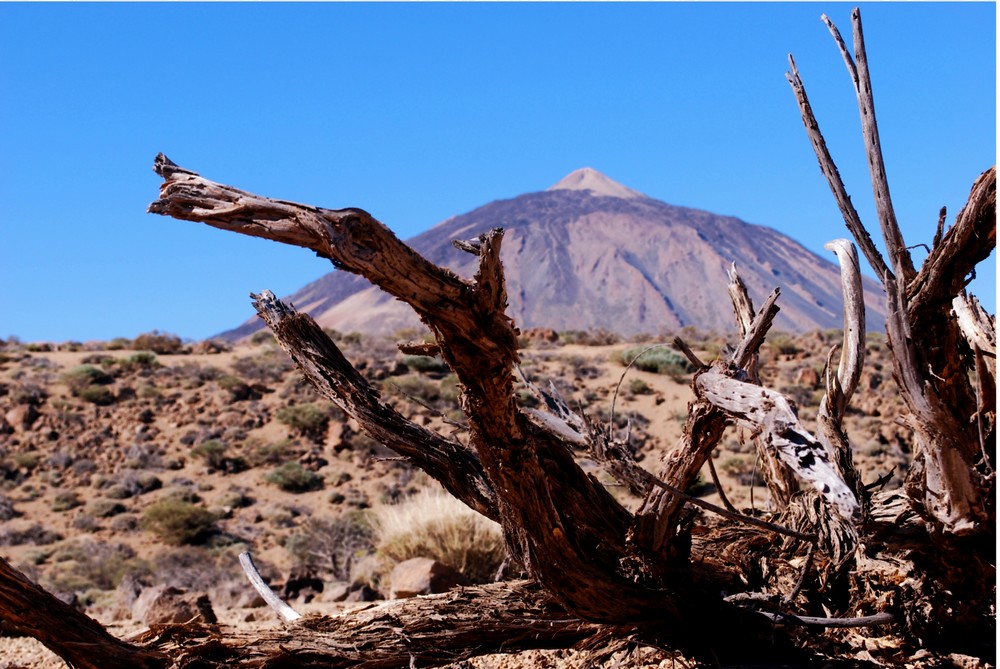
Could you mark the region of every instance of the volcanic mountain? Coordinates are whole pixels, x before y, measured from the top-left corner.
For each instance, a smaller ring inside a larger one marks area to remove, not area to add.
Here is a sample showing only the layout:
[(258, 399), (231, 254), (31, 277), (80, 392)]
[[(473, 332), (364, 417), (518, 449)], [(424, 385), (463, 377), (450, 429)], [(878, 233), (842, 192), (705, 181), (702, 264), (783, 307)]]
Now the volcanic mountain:
[[(725, 333), (735, 328), (727, 287), (727, 270), (734, 261), (757, 307), (775, 286), (782, 288), (775, 328), (795, 332), (841, 327), (843, 309), (838, 267), (773, 229), (698, 210), (670, 205), (623, 186), (591, 168), (576, 170), (545, 191), (496, 201), (445, 221), (407, 242), (427, 259), (469, 278), (474, 274), (478, 258), (453, 247), (452, 240), (471, 240), (497, 226), (505, 229), (502, 254), (506, 272), (510, 314), (519, 328), (548, 327), (559, 331), (601, 328), (624, 335), (673, 331), (689, 325)], [(383, 293), (359, 276), (334, 270), (285, 299), (310, 314), (323, 326), (346, 332), (386, 334), (421, 324), (408, 306)], [(878, 284), (865, 279), (868, 330), (882, 328), (886, 301)], [(262, 322), (257, 317), (220, 336), (236, 340), (263, 328)]]

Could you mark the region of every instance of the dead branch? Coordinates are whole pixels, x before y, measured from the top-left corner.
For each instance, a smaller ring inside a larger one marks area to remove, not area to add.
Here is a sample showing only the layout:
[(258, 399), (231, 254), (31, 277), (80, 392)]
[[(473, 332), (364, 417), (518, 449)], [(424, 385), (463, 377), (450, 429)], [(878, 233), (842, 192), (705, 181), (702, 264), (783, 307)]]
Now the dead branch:
[(169, 664), (169, 655), (159, 651), (138, 647), (113, 637), (96, 621), (42, 589), (0, 557), (0, 620), (17, 632), (35, 638), (60, 657), (69, 665), (81, 669), (161, 669)]
[[(934, 260), (916, 272), (895, 220), (881, 153), (859, 10), (852, 11), (855, 53), (853, 61), (834, 25), (823, 16), (843, 56), (856, 91), (866, 151), (879, 220), (893, 267), (891, 272), (875, 248), (851, 203), (814, 117), (794, 61), (790, 56), (791, 71), (787, 76), (795, 94), (808, 135), (848, 227), (884, 285), (888, 299), (886, 329), (893, 356), (893, 373), (911, 416), (907, 421), (914, 429), (917, 461), (907, 477), (907, 488), (915, 501), (944, 531), (958, 536), (988, 532), (996, 513), (989, 486), (974, 464), (984, 444), (996, 442), (994, 434), (978, 437), (980, 426), (972, 418), (976, 397), (957, 346), (962, 336), (954, 319), (950, 317), (951, 303), (975, 259), (985, 257), (995, 245), (995, 168), (988, 171), (975, 183), (966, 214), (930, 253)], [(970, 258), (969, 262), (956, 260), (959, 254)]]

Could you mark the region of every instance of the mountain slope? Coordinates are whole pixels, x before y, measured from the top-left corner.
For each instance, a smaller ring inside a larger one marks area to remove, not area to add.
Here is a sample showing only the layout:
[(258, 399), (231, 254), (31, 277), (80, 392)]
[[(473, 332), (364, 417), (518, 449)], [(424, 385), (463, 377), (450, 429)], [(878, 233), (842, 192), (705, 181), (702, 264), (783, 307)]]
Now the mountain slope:
[[(666, 204), (626, 187), (587, 167), (572, 173), (548, 190), (494, 202), (444, 222), (409, 241), (414, 250), (468, 278), (475, 272), (476, 258), (451, 246), (452, 239), (472, 239), (496, 226), (506, 229), (502, 257), (505, 264), (510, 305), (508, 311), (520, 328), (549, 327), (559, 330), (603, 328), (626, 335), (674, 330), (689, 325), (722, 332), (735, 328), (726, 286), (728, 266), (735, 261), (756, 305), (776, 286), (782, 290), (775, 328), (796, 332), (841, 327), (843, 310), (837, 266), (776, 231), (733, 218)], [(343, 331), (386, 334), (420, 324), (408, 307), (377, 290), (360, 277), (334, 270), (287, 298), (298, 308), (312, 314), (321, 325)], [(865, 281), (869, 329), (881, 329), (886, 301), (875, 281)], [(261, 328), (258, 318), (221, 335), (235, 340)]]

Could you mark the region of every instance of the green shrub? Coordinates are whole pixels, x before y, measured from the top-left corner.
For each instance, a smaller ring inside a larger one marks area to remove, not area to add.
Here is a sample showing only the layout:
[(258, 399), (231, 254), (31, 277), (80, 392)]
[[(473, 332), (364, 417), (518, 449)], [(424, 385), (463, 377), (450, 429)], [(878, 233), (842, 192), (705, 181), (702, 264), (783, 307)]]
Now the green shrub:
[(776, 352), (783, 355), (796, 355), (800, 350), (796, 342), (795, 338), (788, 334), (784, 333), (776, 333), (769, 338), (768, 345)]
[(469, 509), (465, 504), (442, 491), (426, 490), (397, 505), (380, 507), (376, 517), (376, 526), (379, 539), (377, 545), (377, 552), (394, 563), (416, 557), (431, 557), (458, 570), (475, 583), (491, 582), (506, 556), (505, 546), (499, 525)]
[(80, 389), (74, 393), (78, 397), (83, 400), (99, 406), (107, 406), (115, 403), (115, 395), (108, 387), (100, 385), (91, 385)]
[(304, 468), (299, 462), (287, 462), (267, 474), (265, 478), (267, 482), (275, 485), (286, 492), (297, 493), (303, 493), (323, 488), (323, 478), (314, 472)]
[(82, 506), (82, 502), (75, 491), (61, 491), (56, 494), (52, 501), (50, 508), (53, 512), (61, 513), (77, 507)]
[(222, 469), (224, 464), (225, 454), (227, 447), (223, 442), (214, 439), (205, 441), (190, 450), (192, 456), (203, 458), (210, 469)]
[(225, 374), (217, 380), (219, 388), (229, 393), (230, 397), (233, 401), (241, 401), (253, 398), (255, 394), (250, 385), (237, 376), (230, 374)]
[(650, 394), (654, 391), (644, 380), (637, 378), (630, 379), (627, 387), (629, 392), (635, 395), (641, 395)]
[(203, 542), (217, 531), (215, 514), (200, 506), (178, 499), (165, 499), (146, 508), (141, 524), (145, 529), (154, 533), (167, 543), (173, 545), (198, 544)]
[(664, 347), (659, 347), (648, 350), (642, 347), (633, 347), (623, 350), (614, 352), (611, 356), (612, 360), (623, 365), (628, 365), (634, 362), (632, 366), (643, 371), (668, 375), (675, 378), (694, 371), (690, 361), (682, 354), (670, 348)]
[(87, 538), (66, 541), (54, 550), (50, 558), (54, 562), (59, 564), (59, 570), (52, 570), (55, 574), (51, 579), (57, 590), (80, 592), (94, 589), (107, 591), (115, 589), (126, 573), (142, 573), (149, 570), (136, 556), (135, 550), (125, 544), (117, 543), (110, 544)]
[(160, 366), (156, 356), (153, 352), (147, 351), (140, 351), (124, 359), (120, 363), (121, 367), (126, 370), (147, 369), (153, 369)]
[(448, 367), (439, 357), (435, 357), (419, 355), (406, 355), (403, 359), (404, 364), (410, 369), (419, 373), (432, 374), (445, 374), (450, 371)]
[(66, 384), (74, 395), (81, 389), (94, 385), (106, 385), (113, 382), (113, 377), (103, 370), (92, 365), (87, 364), (76, 367), (64, 373), (61, 378), (61, 381)]
[(329, 408), (312, 403), (301, 404), (283, 407), (278, 410), (275, 415), (278, 421), (297, 431), (304, 436), (318, 442), (324, 438), (331, 418), (331, 412)]

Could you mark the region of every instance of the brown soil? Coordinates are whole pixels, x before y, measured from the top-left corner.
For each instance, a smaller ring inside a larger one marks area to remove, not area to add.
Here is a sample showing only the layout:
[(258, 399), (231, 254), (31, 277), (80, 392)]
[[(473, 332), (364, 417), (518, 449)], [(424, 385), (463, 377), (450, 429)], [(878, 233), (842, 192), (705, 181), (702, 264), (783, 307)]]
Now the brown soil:
[[(153, 363), (131, 350), (108, 351), (97, 343), (79, 351), (9, 342), (0, 351), (0, 515), (0, 554), (49, 590), (76, 599), (85, 610), (123, 638), (142, 629), (130, 618), (119, 580), (130, 569), (149, 582), (179, 578), (190, 589), (207, 591), (223, 624), (255, 626), (277, 624), (268, 608), (251, 608), (235, 554), (248, 548), (275, 588), (286, 580), (298, 562), (285, 543), (311, 518), (335, 519), (351, 511), (393, 503), (435, 483), (368, 438), (306, 385), (269, 340), (220, 352), (157, 355)], [(893, 420), (901, 411), (881, 338), (870, 338), (866, 371), (846, 423), (865, 482), (894, 471), (888, 486), (898, 486), (906, 468), (909, 434)], [(413, 372), (388, 341), (347, 337), (340, 342), (346, 353), (375, 383), (383, 384), (386, 398), (414, 420), (463, 439), (453, 385), (444, 371)], [(522, 370), (538, 386), (553, 380), (571, 406), (606, 420), (624, 367), (613, 361), (613, 353), (637, 344), (573, 345), (533, 343), (523, 350)], [(617, 395), (615, 414), (628, 417), (637, 459), (652, 472), (679, 437), (691, 398), (690, 373), (675, 377), (631, 369)], [(765, 347), (761, 367), (765, 384), (792, 396), (807, 426), (814, 418), (821, 391), (822, 368), (835, 335), (816, 333)], [(750, 437), (731, 430), (714, 458), (725, 492), (737, 507), (767, 508), (768, 490), (754, 485), (754, 453)], [(191, 546), (172, 546), (143, 521), (148, 508), (168, 498), (183, 499), (215, 513), (217, 532)], [(0, 668), (64, 666), (61, 661), (31, 639), (0, 636)], [(321, 487), (296, 494), (268, 482), (265, 477), (285, 462), (296, 462), (319, 478)], [(332, 416), (326, 428), (309, 434), (277, 419), (282, 407), (314, 403)], [(70, 387), (82, 364), (105, 372), (95, 383), (112, 393), (97, 405)], [(563, 651), (519, 656), (517, 666), (576, 666), (573, 653)], [(712, 359), (722, 340), (691, 334), (688, 340), (707, 361)], [(198, 448), (208, 441), (222, 443), (228, 463), (210, 463)], [(299, 609), (334, 613), (345, 605), (317, 600), (291, 602)], [(630, 666), (671, 666), (669, 656), (629, 659)], [(720, 499), (706, 470), (698, 493), (714, 503)], [(514, 667), (507, 659), (478, 660), (473, 666)], [(621, 487), (612, 488), (626, 505), (636, 504)], [(421, 395), (421, 405), (405, 395)]]

